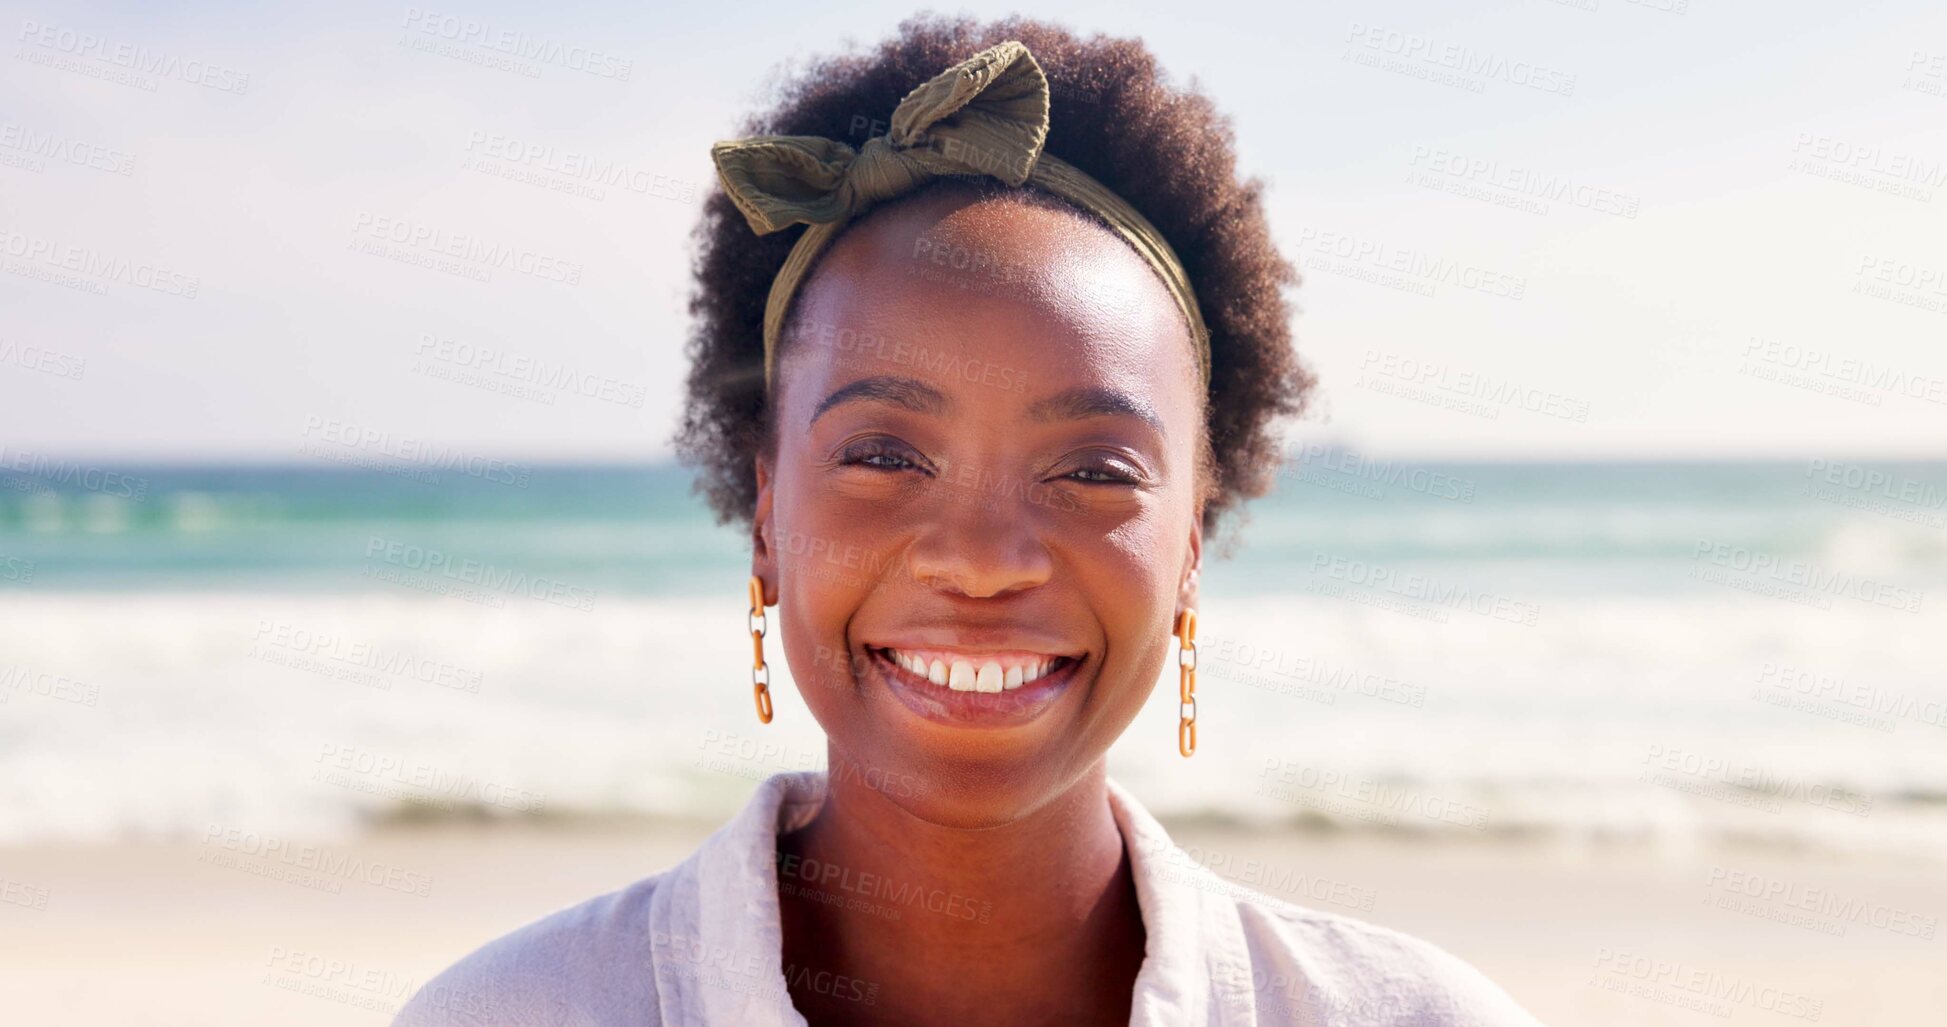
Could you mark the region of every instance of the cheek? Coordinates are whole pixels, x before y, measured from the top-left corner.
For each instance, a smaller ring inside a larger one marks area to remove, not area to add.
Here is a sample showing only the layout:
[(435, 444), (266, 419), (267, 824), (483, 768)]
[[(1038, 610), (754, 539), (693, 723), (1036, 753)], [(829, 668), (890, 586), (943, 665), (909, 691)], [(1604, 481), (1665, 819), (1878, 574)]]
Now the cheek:
[(798, 692), (830, 734), (838, 725), (824, 715), (831, 705), (851, 692), (854, 679), (853, 655), (845, 642), (848, 613), (857, 608), (858, 587), (845, 579), (843, 568), (814, 565), (810, 560), (800, 560), (787, 567), (781, 567), (779, 621), (783, 654)]
[[(1163, 564), (1175, 547), (1165, 535), (1161, 511), (1152, 511), (1116, 524), (1094, 542), (1098, 560), (1104, 561), (1103, 572), (1118, 575), (1131, 598), (1151, 599), (1156, 585), (1165, 575)], [(1116, 605), (1126, 607), (1132, 605), (1126, 601)]]
[(1167, 651), (1177, 600), (1180, 552), (1185, 542), (1159, 510), (1156, 515), (1127, 520), (1096, 539), (1085, 572), (1097, 578), (1092, 584), (1116, 673), (1130, 673), (1141, 686), (1133, 691), (1139, 696), (1146, 694)]
[(899, 537), (880, 507), (822, 493), (802, 453), (784, 453), (774, 490), (771, 544), (777, 566), (783, 643), (793, 677), (812, 709), (852, 688), (854, 670), (846, 632), (851, 619), (881, 581), (898, 572)]

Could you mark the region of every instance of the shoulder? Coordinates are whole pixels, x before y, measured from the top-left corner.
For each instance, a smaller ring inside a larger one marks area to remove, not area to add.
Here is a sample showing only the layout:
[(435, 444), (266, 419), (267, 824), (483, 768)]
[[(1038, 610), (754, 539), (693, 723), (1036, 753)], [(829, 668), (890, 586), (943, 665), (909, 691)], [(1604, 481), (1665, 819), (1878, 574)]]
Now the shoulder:
[(650, 969), (650, 902), (664, 873), (551, 914), (483, 945), (425, 983), (398, 1014), (393, 1027), (482, 1027), (499, 1024), (520, 1024), (538, 1027), (598, 1027), (609, 1024), (659, 1022), (655, 981)]
[(1131, 794), (1111, 780), (1110, 798), (1142, 888), (1147, 886), (1160, 908), (1195, 905), (1210, 984), (1225, 1009), (1249, 1009), (1256, 1023), (1317, 1027), (1375, 1027), (1409, 1023), (1419, 1027), (1539, 1027), (1539, 1022), (1474, 967), (1433, 944), (1407, 934), (1350, 917), (1297, 906), (1225, 878), (1171, 840), (1164, 829)]
[(1475, 967), (1434, 944), (1408, 934), (1351, 917), (1308, 909), (1256, 894), (1237, 898), (1236, 907), (1251, 964), (1230, 974), (1232, 987), (1250, 987), (1264, 1022), (1347, 1025), (1410, 1023), (1427, 1027), (1539, 1027), (1539, 1022)]

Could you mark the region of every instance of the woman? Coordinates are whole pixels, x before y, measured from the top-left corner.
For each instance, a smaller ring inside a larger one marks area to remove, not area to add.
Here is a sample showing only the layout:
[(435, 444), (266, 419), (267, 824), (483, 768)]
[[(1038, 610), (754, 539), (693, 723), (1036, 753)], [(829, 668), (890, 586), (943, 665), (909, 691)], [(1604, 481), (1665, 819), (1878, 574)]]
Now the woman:
[(722, 189), (706, 207), (684, 447), (719, 515), (752, 525), (756, 716), (771, 719), (764, 645), (779, 642), (806, 703), (829, 737), (829, 773), (773, 776), (737, 818), (676, 868), (539, 921), (484, 947), (429, 983), (400, 1023), (787, 1024), (1533, 1024), (1499, 989), (1444, 951), (1391, 931), (1241, 893), (1187, 861), (1135, 799), (1106, 779), (1103, 755), (1144, 704), (1173, 647), (1182, 650), (1180, 753), (1195, 751), (1194, 608), (1207, 535), (1239, 500), (1263, 492), (1279, 461), (1273, 422), (1298, 411), (1311, 379), (1292, 351), (1282, 290), (1295, 276), (1272, 245), (1256, 185), (1236, 181), (1228, 128), (1202, 96), (1172, 90), (1139, 42), (1077, 38), (1046, 24), (913, 21), (872, 56), (817, 65), (750, 137), (714, 148)]

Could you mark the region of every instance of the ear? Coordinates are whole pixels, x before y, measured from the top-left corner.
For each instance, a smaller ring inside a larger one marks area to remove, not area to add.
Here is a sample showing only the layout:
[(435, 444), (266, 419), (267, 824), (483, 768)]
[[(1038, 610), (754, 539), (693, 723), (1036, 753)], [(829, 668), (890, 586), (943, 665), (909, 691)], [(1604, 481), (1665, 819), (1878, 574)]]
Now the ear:
[(1191, 522), (1186, 558), (1180, 582), (1177, 613), (1197, 607), (1198, 586), (1203, 550), (1202, 508), (1200, 504)]
[(754, 469), (757, 485), (757, 495), (752, 518), (752, 574), (762, 579), (765, 605), (773, 605), (778, 602), (779, 586), (773, 518), (773, 496), (774, 474), (767, 455), (760, 454), (754, 460)]

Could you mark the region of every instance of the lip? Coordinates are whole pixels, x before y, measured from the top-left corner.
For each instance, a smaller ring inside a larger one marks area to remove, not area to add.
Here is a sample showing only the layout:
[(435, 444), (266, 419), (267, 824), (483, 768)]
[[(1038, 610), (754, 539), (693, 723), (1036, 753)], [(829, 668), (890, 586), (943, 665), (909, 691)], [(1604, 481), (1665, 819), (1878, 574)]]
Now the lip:
[(998, 728), (1018, 726), (1034, 720), (1055, 703), (1073, 683), (1087, 656), (1062, 656), (1058, 665), (1033, 682), (1002, 692), (955, 691), (917, 676), (894, 661), (884, 646), (866, 645), (867, 663), (872, 672), (905, 707), (925, 720), (959, 727)]

